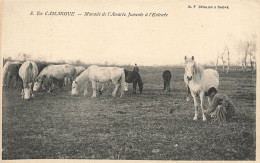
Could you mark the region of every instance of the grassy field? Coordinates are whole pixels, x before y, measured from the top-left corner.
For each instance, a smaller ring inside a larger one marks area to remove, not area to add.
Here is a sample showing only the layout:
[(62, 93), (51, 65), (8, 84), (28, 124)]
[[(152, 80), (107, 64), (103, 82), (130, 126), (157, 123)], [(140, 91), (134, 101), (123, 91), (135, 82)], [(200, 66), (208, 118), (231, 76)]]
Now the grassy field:
[[(107, 88), (103, 95), (96, 98), (69, 95), (69, 88), (65, 87), (61, 90), (56, 87), (53, 93), (37, 92), (34, 100), (26, 101), (22, 100), (20, 94), (21, 88), (12, 88), (3, 92), (2, 123), (2, 135), (3, 159), (86, 159), (153, 160), (255, 160), (256, 145), (256, 78), (250, 73), (245, 74), (238, 72), (227, 74), (220, 72), (220, 91), (228, 95), (236, 105), (236, 116), (228, 123), (218, 123), (210, 121), (202, 122), (201, 110), (199, 110), (199, 121), (193, 121), (194, 111), (193, 102), (185, 102), (185, 86), (183, 80), (184, 69), (171, 67), (140, 67), (140, 73), (145, 84), (143, 94), (132, 95), (132, 84), (129, 84), (129, 92), (122, 98), (111, 96), (112, 88)], [(168, 68), (172, 73), (171, 92), (163, 92), (162, 72)]]

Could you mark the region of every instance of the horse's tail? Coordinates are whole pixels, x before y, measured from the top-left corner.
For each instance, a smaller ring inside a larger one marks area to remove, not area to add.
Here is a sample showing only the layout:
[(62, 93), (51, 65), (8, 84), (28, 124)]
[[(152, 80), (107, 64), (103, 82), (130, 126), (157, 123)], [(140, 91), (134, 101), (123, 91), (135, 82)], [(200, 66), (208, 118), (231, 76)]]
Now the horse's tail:
[(28, 83), (34, 82), (32, 80), (32, 75), (33, 71), (32, 73), (33, 66), (31, 62), (30, 61), (28, 67), (26, 67), (24, 79), (22, 80), (27, 80)]
[(124, 94), (124, 90), (125, 78), (125, 71), (123, 70), (121, 74), (121, 82), (120, 86), (121, 92), (121, 96), (120, 96), (121, 98)]

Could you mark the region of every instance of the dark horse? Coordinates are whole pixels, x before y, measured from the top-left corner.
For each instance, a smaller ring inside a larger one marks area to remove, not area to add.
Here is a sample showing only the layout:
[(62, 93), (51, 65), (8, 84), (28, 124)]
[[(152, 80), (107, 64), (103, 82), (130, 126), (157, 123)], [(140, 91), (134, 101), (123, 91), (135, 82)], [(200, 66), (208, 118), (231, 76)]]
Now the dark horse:
[(171, 73), (169, 70), (165, 70), (163, 73), (162, 78), (163, 76), (164, 84), (164, 89), (162, 90), (169, 91), (170, 91), (170, 87)]
[(125, 74), (125, 81), (128, 83), (133, 83), (133, 94), (136, 94), (136, 86), (138, 83), (140, 93), (142, 94), (143, 87), (143, 83), (141, 78), (138, 72), (134, 71), (132, 71), (124, 70)]

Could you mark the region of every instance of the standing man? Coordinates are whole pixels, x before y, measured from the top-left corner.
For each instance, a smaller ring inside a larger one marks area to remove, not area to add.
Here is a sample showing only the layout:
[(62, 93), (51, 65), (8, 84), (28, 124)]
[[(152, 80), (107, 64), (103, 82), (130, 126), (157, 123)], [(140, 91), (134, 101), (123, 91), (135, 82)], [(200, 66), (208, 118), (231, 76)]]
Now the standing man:
[(135, 66), (133, 71), (135, 71), (139, 73), (139, 68), (135, 62)]

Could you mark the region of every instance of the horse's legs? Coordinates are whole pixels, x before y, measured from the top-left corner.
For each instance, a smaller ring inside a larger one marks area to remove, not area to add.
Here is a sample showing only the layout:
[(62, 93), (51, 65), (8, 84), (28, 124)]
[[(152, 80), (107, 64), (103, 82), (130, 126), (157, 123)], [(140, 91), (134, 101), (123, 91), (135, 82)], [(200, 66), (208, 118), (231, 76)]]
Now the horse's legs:
[(164, 89), (163, 90), (167, 91), (167, 83), (165, 79), (164, 81)]
[(200, 93), (201, 109), (203, 118), (203, 121), (206, 121), (207, 120), (203, 111), (204, 111), (204, 93), (202, 90)]
[(193, 96), (195, 110), (195, 114), (193, 120), (198, 120), (198, 105), (196, 95), (194, 92), (191, 92), (192, 98)]
[(14, 76), (13, 80), (14, 78), (14, 87), (16, 87), (18, 78), (17, 76)]
[[(102, 93), (104, 89), (104, 83), (102, 83), (102, 86), (100, 90), (99, 91), (99, 95), (102, 95)], [(100, 83), (99, 82), (98, 87), (99, 87)], [(99, 89), (99, 88), (98, 88), (98, 89)]]
[(190, 101), (190, 93), (191, 95), (190, 89), (188, 85), (186, 85), (187, 91), (186, 100), (189, 101)]
[(49, 86), (50, 84), (49, 89), (47, 92), (50, 93), (54, 88), (54, 84), (53, 79), (54, 78), (50, 77), (48, 83)]
[(136, 94), (136, 88), (137, 82), (133, 82), (133, 94)]
[(211, 101), (209, 97), (207, 97), (208, 101), (208, 105), (210, 105), (208, 107), (212, 106), (211, 105)]
[(124, 90), (125, 91), (127, 92), (128, 90), (128, 83), (126, 82), (125, 81)]
[(87, 94), (88, 96), (88, 88), (87, 90), (88, 86), (88, 82), (86, 82), (84, 88), (84, 96), (85, 98)]
[(97, 87), (96, 89), (97, 83), (96, 81), (92, 81), (92, 83), (93, 95), (90, 97), (96, 97), (96, 91)]
[(115, 86), (113, 93), (112, 91), (112, 96), (115, 97), (118, 89), (120, 85), (118, 85), (120, 84), (116, 82), (116, 83), (113, 82)]
[(168, 83), (168, 90), (170, 93), (170, 80)]

